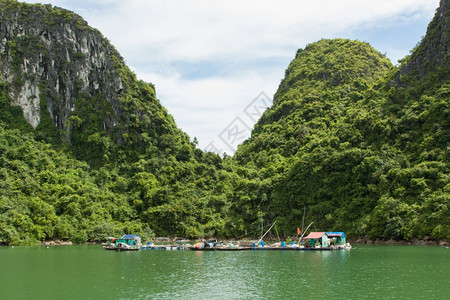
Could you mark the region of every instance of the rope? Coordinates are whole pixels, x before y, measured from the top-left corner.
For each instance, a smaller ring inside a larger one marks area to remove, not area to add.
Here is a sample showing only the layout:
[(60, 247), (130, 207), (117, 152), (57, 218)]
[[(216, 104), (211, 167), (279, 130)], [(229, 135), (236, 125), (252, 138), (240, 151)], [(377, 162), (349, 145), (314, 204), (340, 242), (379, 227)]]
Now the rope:
[(281, 244), (281, 239), (280, 238), (277, 230), (277, 226), (275, 224), (275, 229), (278, 239), (278, 240)]

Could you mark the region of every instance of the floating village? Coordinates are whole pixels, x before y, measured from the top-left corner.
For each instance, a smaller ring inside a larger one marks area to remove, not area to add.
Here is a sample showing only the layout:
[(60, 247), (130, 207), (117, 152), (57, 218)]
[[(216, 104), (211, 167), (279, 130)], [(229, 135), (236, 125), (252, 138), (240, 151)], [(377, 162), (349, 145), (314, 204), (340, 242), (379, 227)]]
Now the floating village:
[(247, 241), (242, 240), (238, 241), (229, 241), (207, 240), (195, 243), (191, 245), (188, 240), (178, 239), (174, 242), (168, 238), (158, 238), (156, 242), (148, 241), (143, 244), (139, 235), (125, 235), (119, 238), (112, 237), (108, 237), (103, 246), (105, 250), (122, 251), (159, 250), (183, 250), (206, 251), (234, 251), (257, 250), (282, 250), (305, 251), (320, 251), (343, 250), (350, 250), (351, 246), (346, 240), (346, 236), (344, 232), (310, 232), (307, 236), (301, 235), (297, 243), (293, 240), (286, 244), (286, 241), (279, 241), (271, 244), (264, 242), (263, 239), (270, 230), (270, 228), (259, 240)]

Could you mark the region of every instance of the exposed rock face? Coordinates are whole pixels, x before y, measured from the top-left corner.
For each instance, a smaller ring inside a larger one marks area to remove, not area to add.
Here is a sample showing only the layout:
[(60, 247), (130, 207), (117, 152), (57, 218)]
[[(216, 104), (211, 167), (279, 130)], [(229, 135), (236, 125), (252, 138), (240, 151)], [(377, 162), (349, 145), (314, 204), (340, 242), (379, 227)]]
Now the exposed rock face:
[(111, 105), (115, 114), (119, 115), (119, 108), (118, 99), (124, 88), (121, 78), (118, 74), (115, 65), (123, 60), (118, 53), (98, 31), (90, 28), (82, 18), (69, 11), (47, 5), (33, 5), (23, 4), (13, 1), (0, 0), (0, 79), (8, 82), (10, 87), (10, 94), (13, 104), (22, 107), (25, 118), (34, 128), (39, 125), (42, 114), (42, 109), (47, 109), (54, 125), (63, 130), (66, 121), (75, 107), (74, 101), (81, 94), (91, 97), (97, 94), (102, 94)]
[(426, 35), (416, 49), (415, 49), (405, 65), (401, 69), (396, 79), (397, 83), (398, 83), (401, 76), (408, 74), (413, 74), (418, 76), (417, 80), (423, 78), (429, 74), (435, 72), (438, 67), (450, 64), (450, 0), (440, 0), (440, 6), (436, 11), (435, 17), (428, 26)]

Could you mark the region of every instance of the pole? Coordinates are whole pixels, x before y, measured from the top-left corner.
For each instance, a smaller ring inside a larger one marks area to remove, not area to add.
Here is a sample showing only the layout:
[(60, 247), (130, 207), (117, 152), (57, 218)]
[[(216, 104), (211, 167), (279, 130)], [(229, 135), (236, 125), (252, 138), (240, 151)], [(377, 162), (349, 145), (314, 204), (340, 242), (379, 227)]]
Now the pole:
[(302, 234), (300, 238), (298, 243), (300, 244), (301, 241), (306, 232), (313, 223), (312, 221), (305, 230), (306, 231), (302, 232)]
[(278, 233), (277, 228), (275, 225), (275, 229), (278, 239), (278, 240), (281, 244), (281, 240)]
[(260, 211), (260, 215), (261, 225), (261, 235), (263, 235), (263, 215), (262, 211)]
[(304, 222), (306, 210), (306, 205), (304, 208), (304, 212), (302, 220), (302, 232), (304, 232), (304, 229), (303, 231), (304, 227)]
[(257, 244), (257, 245), (262, 241), (264, 237), (271, 229), (275, 224), (277, 222), (275, 221), (266, 232), (260, 239)]

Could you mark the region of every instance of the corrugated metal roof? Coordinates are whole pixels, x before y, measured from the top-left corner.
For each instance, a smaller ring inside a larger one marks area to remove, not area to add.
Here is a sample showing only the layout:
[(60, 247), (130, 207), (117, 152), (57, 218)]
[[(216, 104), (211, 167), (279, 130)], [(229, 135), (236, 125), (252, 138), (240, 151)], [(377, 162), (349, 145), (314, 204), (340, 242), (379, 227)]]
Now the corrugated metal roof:
[(122, 236), (122, 239), (134, 239), (135, 237), (142, 238), (138, 235), (132, 234), (128, 235), (126, 235)]
[(317, 239), (322, 237), (322, 236), (326, 234), (326, 232), (312, 232), (306, 237), (304, 238), (307, 239)]

